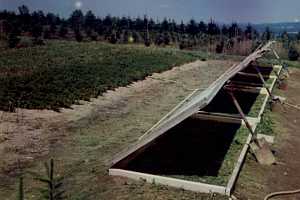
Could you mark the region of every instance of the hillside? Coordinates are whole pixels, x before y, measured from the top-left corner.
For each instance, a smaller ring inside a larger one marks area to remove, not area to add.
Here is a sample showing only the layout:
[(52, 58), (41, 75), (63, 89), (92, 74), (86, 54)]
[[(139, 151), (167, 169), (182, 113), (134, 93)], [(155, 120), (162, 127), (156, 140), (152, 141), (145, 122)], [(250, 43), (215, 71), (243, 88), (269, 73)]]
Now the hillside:
[(280, 23), (267, 23), (257, 24), (253, 25), (256, 30), (261, 33), (263, 33), (266, 29), (267, 27), (271, 28), (269, 29), (276, 34), (280, 34), (286, 31), (289, 33), (298, 33), (300, 30), (300, 23), (298, 22), (282, 22)]
[(111, 90), (120, 86), (125, 86), (129, 84), (133, 81), (141, 80), (155, 72), (161, 72), (182, 64), (201, 59), (201, 54), (165, 48), (147, 48), (142, 46), (132, 45), (112, 45), (98, 42), (84, 43), (56, 41), (51, 41), (46, 46), (9, 50), (2, 53), (0, 57), (0, 109), (13, 111), (15, 107), (39, 109), (58, 109), (62, 107), (67, 107), (81, 100), (88, 100), (92, 97), (97, 97), (107, 90)]

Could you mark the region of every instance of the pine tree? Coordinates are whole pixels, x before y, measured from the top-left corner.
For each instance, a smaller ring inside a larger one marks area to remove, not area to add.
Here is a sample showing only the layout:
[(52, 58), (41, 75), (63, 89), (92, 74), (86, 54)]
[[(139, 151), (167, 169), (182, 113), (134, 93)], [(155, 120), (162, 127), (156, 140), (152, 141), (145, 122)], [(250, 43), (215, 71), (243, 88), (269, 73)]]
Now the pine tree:
[(24, 200), (24, 191), (23, 180), (23, 176), (20, 176), (19, 178), (18, 193), (17, 199), (20, 200)]
[(292, 47), (289, 49), (288, 56), (290, 61), (297, 61), (299, 57), (299, 52), (295, 49), (297, 48)]
[(95, 28), (96, 18), (92, 11), (90, 9), (86, 14), (84, 18), (84, 25), (85, 29), (89, 29), (91, 30)]
[(14, 30), (9, 34), (8, 39), (8, 44), (9, 48), (15, 48), (18, 44), (20, 42), (20, 38), (19, 38), (16, 30)]
[(191, 19), (187, 27), (187, 32), (192, 35), (195, 36), (197, 33), (198, 35), (199, 30), (198, 32), (198, 25), (197, 25), (195, 20), (193, 19)]
[(60, 37), (65, 38), (65, 36), (66, 36), (68, 32), (68, 28), (66, 24), (67, 23), (63, 23), (60, 27), (59, 31), (59, 35)]
[(253, 27), (249, 24), (248, 24), (244, 32), (245, 36), (247, 39), (252, 40), (253, 38)]
[(263, 37), (263, 40), (269, 41), (271, 39), (272, 35), (272, 34), (269, 27), (268, 26), (263, 34), (262, 39)]
[(75, 32), (75, 38), (77, 42), (82, 42), (83, 41), (83, 37), (81, 33), (80, 29), (77, 29), (73, 32)]
[(69, 19), (69, 21), (73, 30), (79, 30), (81, 29), (84, 22), (84, 16), (81, 10), (75, 10), (71, 15)]
[(30, 12), (28, 7), (24, 5), (23, 5), (19, 7), (18, 8), (20, 16), (19, 21), (20, 19), (21, 25), (21, 29), (26, 32), (30, 30), (31, 22), (31, 17)]
[(43, 32), (43, 28), (42, 25), (38, 24), (34, 25), (31, 32), (32, 32), (33, 39), (33, 43), (36, 45), (44, 45), (44, 42), (41, 37)]

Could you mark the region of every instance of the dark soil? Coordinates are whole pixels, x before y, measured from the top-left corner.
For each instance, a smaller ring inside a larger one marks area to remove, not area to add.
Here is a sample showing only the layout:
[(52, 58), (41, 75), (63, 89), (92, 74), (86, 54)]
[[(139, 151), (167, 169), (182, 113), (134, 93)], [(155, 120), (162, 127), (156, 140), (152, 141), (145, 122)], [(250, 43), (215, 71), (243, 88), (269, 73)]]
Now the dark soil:
[[(134, 171), (160, 175), (173, 175), (196, 176), (217, 176), (222, 163), (227, 152), (240, 125), (238, 124), (220, 123), (216, 123), (212, 121), (206, 121), (195, 118), (189, 118), (169, 131), (157, 140), (141, 154), (125, 168)], [(119, 166), (113, 166), (117, 168)]]
[[(216, 96), (210, 104), (203, 109), (203, 111), (209, 112), (213, 112), (231, 114), (236, 114), (238, 115), (239, 113), (234, 104), (232, 99), (229, 94), (225, 91), (221, 90)], [(234, 92), (234, 94), (241, 107), (243, 111), (246, 115), (250, 113), (252, 107), (256, 101), (259, 95), (259, 94), (252, 93), (254, 94), (242, 92)]]

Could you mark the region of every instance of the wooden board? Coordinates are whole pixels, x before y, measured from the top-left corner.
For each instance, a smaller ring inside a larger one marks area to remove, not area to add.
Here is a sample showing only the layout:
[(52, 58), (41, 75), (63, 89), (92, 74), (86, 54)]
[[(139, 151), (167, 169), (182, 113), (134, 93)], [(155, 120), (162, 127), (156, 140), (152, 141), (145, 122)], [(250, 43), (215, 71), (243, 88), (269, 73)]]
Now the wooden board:
[(158, 184), (165, 185), (173, 187), (196, 192), (207, 193), (216, 193), (224, 195), (226, 194), (226, 187), (202, 183), (189, 181), (178, 179), (160, 176), (142, 173), (127, 170), (117, 169), (109, 169), (109, 175), (115, 176), (119, 176), (128, 178), (136, 180), (142, 180), (152, 184)]

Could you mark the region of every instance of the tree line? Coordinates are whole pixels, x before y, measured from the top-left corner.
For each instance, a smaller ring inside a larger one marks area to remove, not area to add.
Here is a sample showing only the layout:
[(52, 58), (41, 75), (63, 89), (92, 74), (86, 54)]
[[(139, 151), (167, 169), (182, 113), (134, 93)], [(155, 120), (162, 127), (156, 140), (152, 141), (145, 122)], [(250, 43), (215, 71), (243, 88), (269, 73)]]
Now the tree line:
[(80, 10), (73, 11), (69, 18), (66, 19), (52, 13), (45, 13), (42, 11), (35, 11), (31, 12), (27, 6), (23, 5), (18, 8), (18, 13), (5, 10), (0, 12), (1, 31), (6, 36), (10, 47), (17, 47), (20, 40), (18, 36), (29, 36), (33, 38), (34, 44), (43, 45), (43, 39), (74, 39), (80, 42), (86, 40), (94, 40), (107, 41), (111, 43), (144, 43), (147, 47), (152, 44), (159, 45), (175, 45), (183, 49), (199, 45), (206, 45), (215, 44), (215, 51), (222, 52), (224, 48), (233, 48), (234, 44), (246, 40), (256, 40), (261, 37), (267, 40), (271, 38), (271, 33), (268, 29), (262, 36), (249, 24), (246, 28), (242, 29), (236, 22), (229, 25), (221, 25), (211, 20), (207, 23), (202, 21), (198, 22), (193, 19), (185, 23), (182, 21), (179, 23), (172, 19), (155, 20), (146, 16), (133, 18), (131, 17), (116, 17), (109, 15), (102, 17), (97, 17), (91, 10), (84, 13)]

